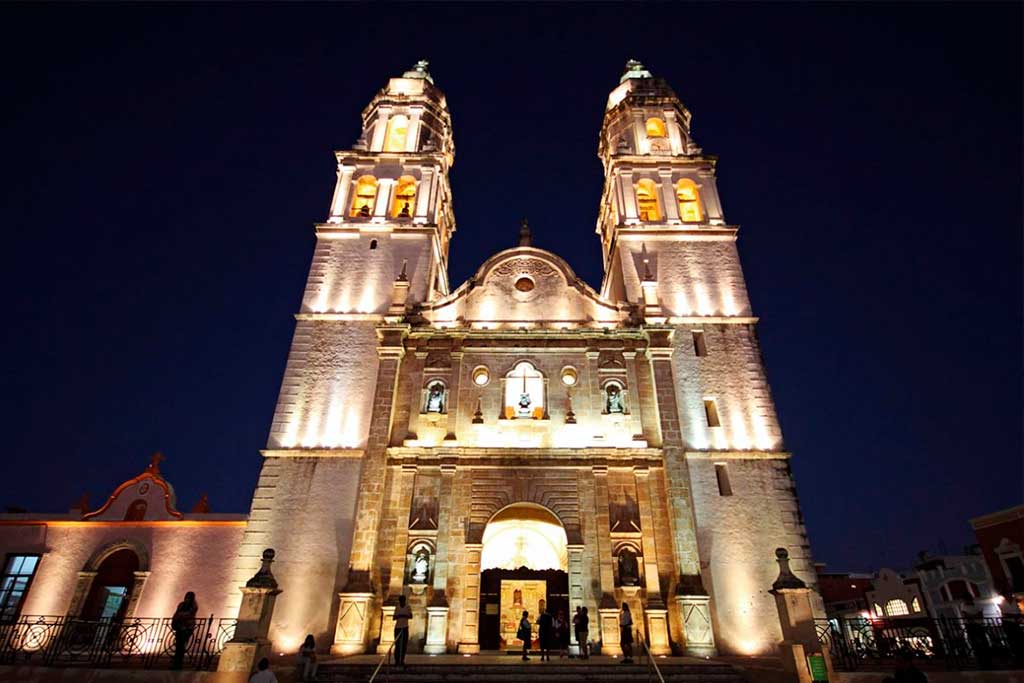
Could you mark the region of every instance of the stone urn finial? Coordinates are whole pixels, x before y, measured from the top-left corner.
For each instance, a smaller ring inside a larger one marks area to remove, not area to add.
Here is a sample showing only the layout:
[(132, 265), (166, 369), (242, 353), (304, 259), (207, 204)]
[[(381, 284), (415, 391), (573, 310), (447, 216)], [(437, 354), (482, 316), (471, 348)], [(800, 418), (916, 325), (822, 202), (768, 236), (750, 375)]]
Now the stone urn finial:
[(789, 589), (802, 589), (807, 587), (805, 583), (793, 574), (789, 566), (789, 552), (784, 548), (777, 548), (775, 552), (776, 558), (779, 565), (779, 576), (772, 586), (772, 590)]
[(275, 558), (275, 551), (270, 548), (263, 550), (261, 567), (253, 577), (246, 583), (246, 587), (251, 588), (262, 588), (277, 589), (278, 585), (276, 580), (271, 571), (271, 565)]

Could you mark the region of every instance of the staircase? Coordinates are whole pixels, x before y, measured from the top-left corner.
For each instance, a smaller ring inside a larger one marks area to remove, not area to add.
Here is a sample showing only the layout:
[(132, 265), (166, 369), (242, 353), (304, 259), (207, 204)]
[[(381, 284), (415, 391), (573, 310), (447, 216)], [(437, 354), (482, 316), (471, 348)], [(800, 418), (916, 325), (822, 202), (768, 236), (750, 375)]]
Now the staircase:
[[(435, 663), (410, 665), (406, 671), (382, 668), (374, 683), (572, 683), (588, 681), (627, 683), (658, 683), (657, 676), (644, 661), (626, 666), (615, 660), (604, 662), (581, 662), (571, 660), (540, 662), (535, 659), (529, 662), (489, 663)], [(666, 683), (744, 683), (744, 678), (739, 670), (728, 664), (710, 661), (702, 663), (673, 663), (671, 659), (658, 659), (658, 666)], [(350, 664), (333, 662), (321, 664), (317, 681), (336, 683), (367, 683), (376, 666), (366, 663)]]

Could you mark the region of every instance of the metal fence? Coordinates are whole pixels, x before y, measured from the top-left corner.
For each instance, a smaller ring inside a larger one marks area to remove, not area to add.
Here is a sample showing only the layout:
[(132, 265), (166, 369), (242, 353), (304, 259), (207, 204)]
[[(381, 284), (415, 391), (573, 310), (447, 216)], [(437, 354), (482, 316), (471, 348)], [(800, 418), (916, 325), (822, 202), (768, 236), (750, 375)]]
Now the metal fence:
[[(134, 667), (145, 668), (170, 667), (175, 651), (175, 637), (170, 618), (86, 619), (75, 617), (40, 615), (23, 615), (15, 621), (0, 624), (0, 664), (17, 664), (32, 663), (48, 666)], [(233, 637), (237, 619), (216, 618), (212, 616), (198, 620), (189, 638), (183, 661), (183, 669), (210, 670), (228, 641)]]
[(970, 619), (956, 618), (863, 618), (818, 620), (816, 624), (818, 640), (829, 647), (834, 668), (849, 671), (864, 668), (895, 668), (901, 660), (909, 658), (918, 664), (951, 669), (1024, 669), (1024, 622), (1020, 616), (1005, 616), (1001, 618)]

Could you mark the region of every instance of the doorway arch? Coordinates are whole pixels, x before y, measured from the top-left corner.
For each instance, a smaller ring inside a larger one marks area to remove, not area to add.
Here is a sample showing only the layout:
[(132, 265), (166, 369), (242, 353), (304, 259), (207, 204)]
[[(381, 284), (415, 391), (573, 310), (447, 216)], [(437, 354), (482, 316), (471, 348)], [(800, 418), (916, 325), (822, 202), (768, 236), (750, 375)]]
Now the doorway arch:
[(522, 643), (514, 638), (522, 611), (528, 611), (531, 623), (535, 623), (540, 611), (545, 609), (554, 614), (561, 610), (568, 616), (568, 539), (564, 525), (550, 509), (535, 503), (522, 502), (506, 506), (490, 517), (483, 531), (480, 564), (481, 569), (479, 639), (480, 649), (519, 649)]
[(98, 565), (87, 596), (83, 604), (81, 616), (86, 619), (105, 619), (125, 617), (135, 584), (136, 575), (140, 567), (140, 558), (131, 548), (121, 547), (106, 555)]

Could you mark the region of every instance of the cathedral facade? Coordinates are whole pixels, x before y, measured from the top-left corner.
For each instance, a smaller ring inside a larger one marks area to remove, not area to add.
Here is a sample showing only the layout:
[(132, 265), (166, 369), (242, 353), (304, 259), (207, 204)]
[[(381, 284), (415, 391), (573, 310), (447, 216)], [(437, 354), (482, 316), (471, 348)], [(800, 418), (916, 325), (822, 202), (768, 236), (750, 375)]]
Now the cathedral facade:
[(240, 542), (233, 583), (239, 586), (257, 570), (264, 547), (278, 551), (274, 571), (281, 588), (270, 632), (275, 645), (288, 650), (310, 631), (340, 654), (388, 649), (396, 600), (406, 594), (414, 611), (410, 646), (429, 653), (474, 652), (514, 646), (514, 614), (589, 608), (592, 637), (607, 654), (619, 651), (618, 607), (628, 602), (653, 652), (697, 655), (769, 653), (782, 637), (773, 599), (767, 592), (776, 576), (774, 548), (787, 547), (797, 573), (810, 580), (813, 566), (789, 464), (768, 385), (736, 247), (737, 227), (726, 222), (716, 188), (716, 158), (703, 154), (690, 135), (691, 115), (665, 81), (632, 60), (608, 99), (597, 151), (606, 176), (596, 224), (605, 266), (601, 290), (590, 288), (559, 255), (534, 247), (524, 223), (517, 247), (494, 254), (468, 281), (453, 289), (448, 280), (449, 247), (456, 228), (448, 176), (456, 154), (447, 102), (422, 62), (380, 90), (362, 113), (363, 134), (351, 149), (337, 152), (337, 182), (327, 221), (316, 225), (316, 247), (247, 525)]

